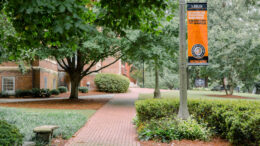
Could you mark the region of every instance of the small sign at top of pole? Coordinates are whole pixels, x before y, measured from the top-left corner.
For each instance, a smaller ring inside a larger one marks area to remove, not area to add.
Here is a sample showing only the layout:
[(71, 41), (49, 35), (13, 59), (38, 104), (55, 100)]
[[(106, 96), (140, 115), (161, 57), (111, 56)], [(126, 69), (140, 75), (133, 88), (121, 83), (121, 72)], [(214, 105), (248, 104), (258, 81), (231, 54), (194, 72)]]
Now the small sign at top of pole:
[(207, 3), (187, 3), (187, 13), (188, 41), (188, 65), (208, 65), (208, 42), (207, 23)]

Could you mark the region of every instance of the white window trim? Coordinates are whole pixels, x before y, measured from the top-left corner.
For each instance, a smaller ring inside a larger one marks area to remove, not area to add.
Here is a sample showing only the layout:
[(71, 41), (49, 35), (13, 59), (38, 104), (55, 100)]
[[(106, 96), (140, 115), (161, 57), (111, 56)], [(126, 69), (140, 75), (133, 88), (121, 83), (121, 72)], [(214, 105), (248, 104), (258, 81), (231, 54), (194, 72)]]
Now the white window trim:
[[(5, 92), (9, 94), (14, 94), (15, 92), (15, 77), (11, 77), (5, 76), (6, 77), (2, 76), (2, 92)], [(14, 80), (13, 81), (13, 91), (4, 91), (4, 79), (7, 79), (5, 78), (9, 79), (8, 78)]]

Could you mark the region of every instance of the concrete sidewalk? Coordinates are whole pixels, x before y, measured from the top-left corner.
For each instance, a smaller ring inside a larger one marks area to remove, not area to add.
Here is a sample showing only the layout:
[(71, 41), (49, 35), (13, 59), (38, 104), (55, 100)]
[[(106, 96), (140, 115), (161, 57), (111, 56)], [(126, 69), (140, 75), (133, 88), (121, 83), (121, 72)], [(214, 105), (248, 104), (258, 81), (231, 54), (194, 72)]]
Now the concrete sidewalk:
[(65, 146), (138, 146), (141, 144), (137, 140), (137, 136), (135, 128), (133, 124), (132, 125), (132, 120), (136, 113), (134, 103), (138, 98), (139, 93), (152, 93), (154, 89), (131, 88), (129, 93), (121, 94), (116, 94), (113, 99), (112, 99), (105, 105), (95, 113), (85, 125), (85, 126), (80, 129), (68, 142)]

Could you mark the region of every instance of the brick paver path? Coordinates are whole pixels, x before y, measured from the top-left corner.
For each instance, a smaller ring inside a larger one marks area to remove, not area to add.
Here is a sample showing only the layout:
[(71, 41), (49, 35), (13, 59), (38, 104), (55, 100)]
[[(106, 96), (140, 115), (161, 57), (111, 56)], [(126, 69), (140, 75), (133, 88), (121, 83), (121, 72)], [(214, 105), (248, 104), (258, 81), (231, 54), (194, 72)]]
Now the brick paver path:
[(105, 105), (94, 114), (86, 124), (86, 125), (79, 130), (75, 135), (75, 137), (71, 138), (65, 146), (138, 146), (140, 145), (136, 138), (137, 137), (135, 128), (133, 124), (132, 125), (132, 120), (136, 114), (134, 105), (134, 101), (138, 98), (139, 93), (150, 93), (154, 91), (151, 89), (131, 88), (129, 93), (122, 94), (118, 94)]

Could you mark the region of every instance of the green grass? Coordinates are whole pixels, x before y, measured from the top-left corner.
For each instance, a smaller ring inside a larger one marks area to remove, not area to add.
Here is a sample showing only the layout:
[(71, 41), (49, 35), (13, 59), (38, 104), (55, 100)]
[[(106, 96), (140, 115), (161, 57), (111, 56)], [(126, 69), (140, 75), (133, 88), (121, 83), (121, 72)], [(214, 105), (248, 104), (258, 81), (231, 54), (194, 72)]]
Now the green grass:
[(32, 140), (35, 135), (33, 132), (33, 129), (38, 126), (47, 125), (58, 125), (60, 128), (56, 130), (55, 129), (54, 136), (61, 136), (66, 139), (70, 138), (70, 137), (82, 127), (90, 117), (90, 116), (94, 114), (95, 110), (67, 110), (45, 109), (34, 109), (16, 108), (12, 108), (0, 107), (0, 119), (4, 119), (8, 122), (17, 126), (21, 133), (25, 136), (23, 140), (29, 141), (27, 140)]
[[(220, 99), (224, 99), (226, 98), (215, 97), (207, 96), (210, 95), (225, 95), (225, 92), (213, 91), (203, 91), (193, 90), (189, 90), (188, 93), (188, 98), (203, 98), (218, 99), (216, 98)], [(179, 91), (177, 90), (171, 90), (173, 91), (165, 92), (161, 92), (161, 96), (164, 98), (179, 98)], [(247, 97), (251, 97), (260, 99), (260, 95), (255, 94), (243, 93), (234, 93), (234, 95)], [(153, 96), (153, 94), (140, 94), (139, 96), (139, 100), (140, 99), (152, 98)], [(227, 99), (231, 99), (233, 98), (229, 98)]]

